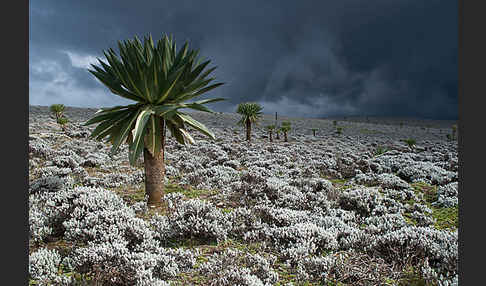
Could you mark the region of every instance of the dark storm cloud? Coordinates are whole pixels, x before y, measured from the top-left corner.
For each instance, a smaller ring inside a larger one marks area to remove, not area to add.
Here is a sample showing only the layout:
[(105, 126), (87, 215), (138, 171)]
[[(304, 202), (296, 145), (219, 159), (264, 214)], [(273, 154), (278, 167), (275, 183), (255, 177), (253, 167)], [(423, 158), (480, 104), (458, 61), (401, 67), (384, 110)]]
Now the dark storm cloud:
[(180, 45), (187, 39), (219, 68), (214, 73), (218, 80), (227, 83), (207, 96), (222, 96), (229, 100), (210, 105), (216, 110), (233, 112), (240, 101), (256, 101), (264, 104), (264, 112), (301, 116), (365, 115), (414, 116), (444, 119), (457, 118), (457, 1), (418, 0), (374, 1), (343, 0), (337, 1), (147, 1), (136, 5), (131, 1), (30, 1), (30, 102), (43, 101), (43, 96), (57, 87), (70, 94), (61, 95), (67, 105), (112, 105), (124, 102), (112, 95), (83, 68), (94, 57), (101, 57), (103, 50), (115, 46), (118, 40), (151, 34), (156, 40), (164, 33), (172, 33)]

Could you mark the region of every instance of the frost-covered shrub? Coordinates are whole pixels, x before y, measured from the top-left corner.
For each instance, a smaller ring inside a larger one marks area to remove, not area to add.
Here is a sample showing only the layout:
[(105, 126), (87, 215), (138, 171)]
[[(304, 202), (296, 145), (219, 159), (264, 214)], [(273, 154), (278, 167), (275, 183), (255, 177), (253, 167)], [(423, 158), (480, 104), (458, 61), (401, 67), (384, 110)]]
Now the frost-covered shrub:
[(428, 260), (429, 259), (425, 257), (424, 262), (421, 266), (420, 270), (423, 277), (428, 281), (434, 282), (438, 281), (440, 286), (441, 285), (454, 286), (460, 285), (458, 283), (458, 274), (453, 272), (454, 273), (449, 273), (449, 275), (443, 275), (443, 273), (438, 273), (438, 271), (430, 266)]
[(99, 282), (108, 281), (117, 285), (160, 285), (162, 279), (166, 279), (174, 277), (180, 272), (189, 270), (196, 264), (195, 255), (189, 251), (159, 248), (147, 249), (143, 251), (130, 251), (128, 242), (121, 240), (99, 243), (88, 243), (87, 247), (79, 248), (74, 251), (73, 258), (76, 269), (81, 273), (94, 272)]
[(142, 183), (144, 180), (144, 175), (143, 171), (139, 170), (136, 171), (130, 174), (126, 174), (119, 172), (115, 172), (104, 175), (102, 179), (102, 183), (101, 184), (105, 187), (115, 188), (117, 187), (131, 185), (136, 185)]
[(81, 178), (81, 182), (83, 186), (90, 187), (102, 187), (103, 185), (103, 178), (95, 177), (91, 176), (87, 175), (89, 176), (84, 176)]
[[(284, 208), (273, 208), (269, 206), (258, 206), (254, 208), (255, 215), (262, 219), (262, 228), (247, 232), (243, 237), (249, 241), (264, 241), (268, 242), (281, 253), (285, 253), (290, 259), (295, 259), (300, 256), (313, 253), (324, 248), (333, 249), (338, 247), (344, 249), (349, 248), (361, 240), (362, 232), (357, 228), (356, 219), (352, 214), (353, 213), (340, 210), (331, 209), (326, 213), (293, 210)], [(287, 248), (292, 248), (289, 252)]]
[(113, 239), (119, 240), (124, 239), (131, 243), (131, 247), (135, 248), (142, 240), (151, 238), (152, 234), (148, 226), (148, 223), (141, 219), (135, 218), (132, 209), (125, 208), (121, 210), (116, 210), (98, 211), (91, 213), (85, 213), (81, 214), (80, 208), (74, 208), (74, 217), (64, 222), (64, 227), (66, 228), (65, 237), (67, 240), (84, 242), (91, 241), (102, 242)]
[(228, 215), (228, 220), (232, 223), (231, 230), (228, 234), (234, 238), (243, 238), (246, 233), (256, 230), (262, 229), (263, 226), (260, 217), (256, 215), (250, 210), (246, 208), (239, 207), (231, 211)]
[(309, 209), (310, 207), (306, 198), (306, 194), (300, 191), (294, 186), (287, 185), (276, 191), (274, 194), (269, 193), (267, 188), (265, 195), (267, 195), (268, 199), (272, 201), (272, 202), (276, 207), (280, 207), (292, 209)]
[(237, 171), (230, 167), (222, 166), (212, 166), (212, 167), (201, 169), (189, 174), (185, 175), (181, 181), (183, 183), (187, 183), (197, 188), (212, 189), (216, 189), (223, 188), (227, 184), (237, 179), (238, 175)]
[(435, 205), (441, 207), (445, 207), (445, 208), (457, 206), (458, 204), (458, 182), (453, 182), (446, 185), (438, 187), (437, 192), (437, 201), (433, 203)]
[(384, 188), (396, 189), (399, 190), (409, 188), (409, 184), (393, 174), (384, 173), (376, 176), (377, 179), (380, 186)]
[(339, 204), (342, 209), (354, 211), (362, 216), (369, 216), (375, 207), (376, 208), (381, 203), (382, 199), (379, 193), (376, 189), (367, 188), (359, 189), (359, 188), (343, 192), (339, 199)]
[(219, 241), (224, 240), (228, 237), (228, 232), (231, 228), (231, 222), (227, 220), (227, 215), (224, 214), (210, 203), (196, 199), (184, 201), (180, 201), (170, 206), (173, 210), (167, 217), (163, 216), (156, 216), (152, 222), (155, 227), (158, 236), (162, 241), (170, 239), (181, 238), (197, 238), (212, 241)]
[(63, 236), (66, 240), (77, 241), (96, 241), (103, 242), (112, 239), (125, 239), (135, 248), (140, 242), (152, 238), (152, 233), (147, 223), (140, 218), (136, 218), (133, 209), (127, 206), (123, 200), (114, 193), (106, 190), (86, 187), (75, 187), (77, 188), (63, 190), (53, 193), (38, 193), (29, 197), (29, 219), (31, 238), (37, 242), (47, 235)]
[(306, 257), (299, 261), (297, 267), (297, 271), (299, 279), (303, 280), (307, 280), (311, 279), (324, 281), (329, 271), (334, 265), (336, 260), (335, 256), (329, 255), (330, 256), (318, 257), (317, 256), (311, 257)]
[[(289, 187), (286, 183), (277, 178), (269, 178), (268, 181), (259, 176), (253, 176), (249, 174), (245, 174), (244, 179), (234, 184), (231, 184), (231, 191), (235, 197), (239, 197), (241, 202), (247, 205), (253, 205), (259, 202), (269, 200), (273, 200), (277, 198), (277, 193), (285, 187)], [(252, 180), (258, 180), (260, 183), (255, 182)], [(262, 183), (266, 182), (266, 184)]]
[(362, 185), (371, 186), (376, 186), (378, 183), (376, 178), (374, 174), (369, 174), (359, 173), (361, 174), (357, 174), (352, 180), (353, 183)]
[(49, 160), (53, 162), (58, 158), (61, 157), (69, 157), (73, 159), (77, 162), (79, 162), (83, 159), (78, 155), (70, 148), (71, 146), (70, 141), (68, 141), (68, 147), (64, 148), (60, 147), (62, 148), (59, 150), (55, 150), (54, 154), (48, 157), (48, 161)]
[(355, 162), (355, 158), (351, 157), (350, 155), (344, 156), (338, 154), (336, 157), (336, 170), (341, 174), (342, 178), (351, 178), (355, 176), (356, 176), (357, 172), (359, 169)]
[(185, 156), (180, 156), (181, 160), (178, 162), (177, 162), (175, 167), (176, 167), (181, 171), (186, 174), (192, 173), (193, 172), (204, 168), (201, 163), (202, 162), (196, 162), (190, 158), (186, 158)]
[(248, 169), (242, 172), (240, 178), (241, 181), (252, 185), (256, 185), (262, 183), (263, 183), (267, 180), (264, 178), (271, 176), (271, 175), (270, 171), (265, 168), (260, 167), (256, 166), (249, 166)]
[(432, 163), (428, 162), (415, 162), (406, 166), (398, 171), (398, 176), (405, 180), (409, 182), (414, 182), (423, 181), (427, 183), (434, 184), (443, 185), (451, 182), (457, 179), (457, 173), (447, 171), (442, 168), (437, 166)]
[(398, 213), (394, 213), (392, 214), (386, 214), (382, 216), (373, 216), (369, 217), (364, 220), (365, 228), (366, 232), (370, 234), (381, 234), (397, 230), (408, 225), (406, 219), (402, 214)]
[(36, 137), (31, 137), (35, 139), (29, 141), (29, 153), (32, 153), (33, 156), (35, 156), (43, 158), (48, 158), (54, 151), (49, 147), (48, 143), (44, 140)]
[(237, 169), (241, 167), (240, 162), (237, 160), (228, 160), (223, 163), (223, 167), (224, 166), (230, 167), (236, 170)]
[(212, 285), (223, 286), (239, 285), (244, 286), (264, 286), (263, 282), (255, 275), (252, 275), (250, 269), (243, 267), (236, 267), (231, 265), (225, 269), (221, 272), (219, 277), (215, 279), (212, 283)]
[(373, 172), (377, 174), (386, 173), (393, 173), (398, 172), (402, 168), (410, 165), (414, 160), (411, 154), (407, 153), (401, 154), (393, 154), (389, 153), (381, 156), (370, 159), (370, 167)]
[[(354, 285), (364, 286), (367, 285), (384, 285), (384, 281), (391, 279), (396, 280), (400, 277), (400, 272), (392, 265), (387, 264), (383, 258), (371, 256), (355, 250), (348, 250), (350, 251), (339, 252), (333, 255), (329, 255), (322, 258), (315, 258), (306, 260), (302, 263), (304, 267), (299, 268), (299, 275), (301, 278), (310, 276), (304, 271), (310, 268), (314, 280), (320, 278), (321, 285), (335, 284)], [(322, 271), (319, 274), (316, 270)]]
[(179, 175), (179, 171), (174, 167), (170, 165), (165, 165), (165, 175), (168, 177), (178, 176)]
[(145, 214), (148, 210), (147, 202), (145, 201), (139, 201), (141, 202), (136, 202), (130, 206), (133, 210), (134, 210), (135, 214)]
[(30, 195), (38, 193), (49, 192), (55, 192), (59, 191), (64, 188), (69, 188), (73, 186), (73, 179), (70, 177), (66, 177), (48, 176), (35, 180), (30, 184), (29, 189), (29, 193)]
[(63, 264), (63, 260), (61, 256), (57, 250), (51, 250), (46, 248), (42, 248), (29, 255), (29, 278), (45, 284), (46, 286), (50, 283), (57, 285), (69, 285), (71, 281), (71, 277), (63, 276), (58, 274), (59, 269)]
[(381, 190), (381, 193), (385, 196), (391, 199), (401, 202), (412, 200), (415, 201), (419, 201), (419, 199), (412, 189), (407, 189), (400, 190), (386, 189), (386, 188)]
[(72, 172), (72, 168), (60, 168), (56, 166), (48, 166), (37, 169), (35, 172), (35, 174), (39, 175), (40, 178), (47, 177), (51, 177), (55, 176), (60, 177), (66, 176)]
[(29, 158), (29, 171), (33, 170), (37, 168), (38, 168), (42, 161), (41, 162), (41, 158), (35, 157), (31, 157), (33, 158)]
[(82, 161), (80, 165), (84, 167), (100, 167), (108, 158), (109, 160), (108, 156), (97, 152), (95, 153), (91, 153)]
[(126, 247), (127, 243), (122, 241), (114, 241), (94, 244), (90, 242), (87, 247), (78, 248), (74, 250), (73, 258), (76, 269), (82, 273), (92, 272), (96, 278), (97, 283), (110, 283), (113, 285), (151, 285), (159, 280), (159, 276), (172, 277), (177, 274), (179, 269), (174, 257), (148, 252), (132, 252)]
[(64, 185), (59, 188), (59, 191), (51, 192), (36, 192), (35, 194), (29, 195), (29, 229), (30, 239), (36, 242), (41, 241), (50, 235), (59, 236), (63, 234), (64, 230), (62, 223), (69, 217), (69, 213), (71, 208), (70, 203), (75, 195), (75, 191), (72, 189), (66, 189)]
[(404, 227), (395, 231), (388, 232), (382, 235), (376, 236), (369, 240), (365, 249), (372, 252), (380, 255), (389, 261), (400, 263), (406, 261), (417, 262), (427, 257), (431, 267), (438, 270), (444, 274), (448, 272), (453, 273), (457, 273), (458, 254), (457, 250), (458, 246), (457, 236), (457, 232), (453, 232), (441, 231), (426, 227), (417, 227), (412, 226), (408, 227)]
[(75, 125), (71, 124), (71, 128), (67, 129), (66, 130), (65, 134), (72, 138), (87, 138), (90, 136), (91, 132), (88, 130), (78, 125)]
[(421, 213), (428, 214), (432, 214), (432, 210), (426, 205), (419, 203), (414, 203), (413, 206), (413, 210), (418, 212)]
[(422, 212), (416, 211), (413, 212), (409, 214), (409, 218), (410, 217), (414, 219), (416, 223), (416, 226), (422, 226), (420, 227), (430, 226), (434, 224), (436, 220), (427, 215)]
[(73, 169), (79, 166), (78, 162), (74, 159), (76, 158), (72, 156), (60, 156), (56, 157), (51, 160), (54, 165), (61, 168), (69, 168)]
[(106, 190), (100, 189), (78, 188), (78, 195), (72, 200), (69, 217), (63, 223), (65, 230), (64, 235), (67, 240), (84, 242), (93, 241), (102, 243), (110, 240), (125, 241), (129, 244), (129, 249), (136, 249), (142, 242), (153, 238), (153, 232), (149, 229), (149, 224), (142, 219), (136, 217), (132, 208), (128, 207), (122, 199), (114, 193)]
[(264, 223), (280, 227), (288, 226), (299, 223), (305, 222), (308, 220), (311, 213), (310, 211), (296, 210), (289, 209), (285, 208), (276, 208), (271, 206), (263, 205), (259, 205), (255, 207), (254, 206), (253, 211)]
[[(62, 232), (56, 235), (62, 235), (65, 240), (79, 243), (84, 242), (88, 246), (74, 249), (70, 258), (73, 266), (79, 273), (94, 273), (98, 282), (109, 281), (115, 285), (153, 285), (161, 279), (174, 276), (180, 271), (193, 267), (195, 260), (194, 256), (181, 250), (165, 250), (161, 248), (156, 233), (151, 228), (149, 223), (135, 216), (134, 210), (126, 205), (123, 200), (114, 193), (101, 189), (82, 187), (71, 189), (62, 189), (56, 192), (39, 192), (30, 196), (31, 228), (36, 227), (34, 234), (42, 235), (42, 227), (60, 228)], [(36, 224), (36, 220), (42, 219), (41, 223)], [(52, 230), (46, 234), (52, 234)]]
[(262, 231), (265, 235), (267, 240), (281, 253), (284, 258), (296, 261), (303, 257), (313, 254), (319, 253), (326, 249), (334, 250), (338, 249), (338, 243), (336, 233), (331, 230), (318, 226), (313, 223), (306, 222), (304, 223), (298, 223), (292, 226), (267, 228)]
[(34, 242), (41, 242), (47, 237), (53, 234), (54, 231), (49, 222), (49, 218), (45, 217), (43, 212), (37, 208), (29, 208), (29, 229), (30, 239)]
[[(199, 270), (200, 274), (204, 275), (213, 280), (215, 285), (268, 285), (272, 285), (278, 281), (278, 274), (272, 270), (272, 266), (276, 259), (274, 256), (263, 257), (257, 254), (253, 254), (245, 253), (236, 249), (229, 248), (220, 253), (217, 253), (209, 257), (207, 262), (200, 265)], [(241, 265), (245, 265), (245, 267), (239, 266)]]
[(368, 186), (379, 186), (383, 188), (386, 188), (398, 190), (409, 188), (409, 184), (400, 178), (392, 174), (387, 173), (377, 174), (369, 173), (371, 174), (358, 174), (352, 179), (355, 183)]
[[(332, 190), (334, 188), (332, 184), (329, 180), (321, 178), (311, 178), (307, 179), (295, 179), (290, 181), (289, 184), (293, 186), (300, 187), (307, 191), (315, 192), (319, 192), (323, 191), (328, 192)], [(306, 186), (310, 189), (307, 190)]]

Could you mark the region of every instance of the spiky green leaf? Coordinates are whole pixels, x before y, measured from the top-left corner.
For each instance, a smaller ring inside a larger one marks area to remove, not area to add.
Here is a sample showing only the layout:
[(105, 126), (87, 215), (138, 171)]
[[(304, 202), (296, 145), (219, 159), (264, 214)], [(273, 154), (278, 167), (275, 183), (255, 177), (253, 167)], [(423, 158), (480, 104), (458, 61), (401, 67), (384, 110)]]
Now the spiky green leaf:
[(189, 142), (190, 144), (194, 144), (195, 142), (195, 141), (191, 135), (190, 136), (189, 132), (181, 128), (179, 128), (179, 130), (182, 134)]
[(205, 126), (201, 123), (197, 121), (191, 117), (189, 115), (178, 112), (175, 116), (180, 118), (186, 123), (197, 130), (213, 139), (215, 139), (215, 137), (213, 133)]
[(112, 147), (110, 153), (113, 154), (117, 151), (119, 147), (126, 139), (134, 125), (139, 113), (141, 112), (141, 110), (137, 110), (130, 113), (126, 120), (123, 124), (120, 130), (120, 132), (115, 139)]

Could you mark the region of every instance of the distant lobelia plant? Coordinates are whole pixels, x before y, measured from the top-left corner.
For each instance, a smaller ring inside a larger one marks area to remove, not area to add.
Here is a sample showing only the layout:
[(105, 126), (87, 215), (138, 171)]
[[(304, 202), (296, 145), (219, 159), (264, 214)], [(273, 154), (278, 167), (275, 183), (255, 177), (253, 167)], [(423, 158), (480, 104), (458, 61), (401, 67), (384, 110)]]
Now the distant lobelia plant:
[(316, 131), (319, 129), (315, 128), (310, 129), (313, 131), (313, 135), (315, 138), (316, 135)]
[(64, 132), (66, 131), (66, 124), (70, 121), (64, 115), (65, 106), (62, 104), (54, 104), (49, 107), (50, 110), (54, 115), (56, 119), (56, 121), (61, 127)]
[(62, 130), (65, 132), (66, 130), (66, 125), (69, 121), (68, 118), (64, 117), (60, 117), (57, 121), (57, 123), (61, 125)]
[(62, 104), (54, 104), (50, 106), (49, 109), (55, 116), (57, 122), (61, 117), (62, 119), (64, 111), (65, 110), (65, 106)]
[(400, 122), (400, 128), (404, 127), (403, 126), (403, 122)]
[(343, 127), (336, 127), (336, 130), (337, 134), (342, 134)]
[(277, 111), (275, 114), (275, 130), (276, 138), (277, 140), (281, 139), (279, 137), (280, 129), (278, 125), (277, 115)]
[(456, 139), (457, 125), (455, 124), (451, 126), (452, 130), (452, 134), (451, 137), (452, 135), (452, 140), (455, 140)]
[(257, 123), (258, 121), (261, 117), (262, 111), (261, 113), (262, 108), (259, 104), (247, 102), (248, 103), (240, 103), (237, 108), (237, 113), (241, 115), (242, 115), (242, 117), (238, 123), (238, 124), (245, 125), (246, 127), (246, 140), (249, 141), (251, 140), (251, 127), (252, 123), (258, 124)]
[(284, 135), (284, 141), (287, 142), (288, 142), (288, 137), (287, 135), (288, 133), (291, 129), (291, 123), (289, 121), (285, 121), (283, 122), (282, 123), (282, 127), (281, 125), (280, 130)]
[(336, 126), (337, 126), (337, 121), (335, 120), (333, 120), (333, 125)]
[(272, 133), (275, 128), (275, 125), (267, 125), (266, 128), (269, 132), (269, 141), (272, 142), (273, 142)]
[(413, 149), (416, 143), (416, 140), (412, 138), (407, 139), (403, 140), (408, 146), (413, 152)]
[(378, 146), (375, 151), (375, 156), (378, 156), (383, 154), (387, 152), (388, 150), (389, 152), (389, 149), (385, 147), (381, 146)]
[(85, 125), (99, 123), (92, 133), (90, 137), (100, 140), (106, 137), (113, 144), (110, 154), (116, 153), (122, 143), (129, 143), (129, 161), (131, 165), (135, 165), (137, 158), (143, 153), (145, 172), (145, 191), (148, 196), (148, 205), (159, 205), (164, 192), (164, 182), (165, 166), (164, 159), (166, 132), (167, 128), (179, 144), (195, 143), (187, 128), (189, 126), (215, 140), (214, 134), (203, 125), (178, 109), (187, 108), (207, 112), (212, 112), (204, 104), (221, 100), (222, 98), (207, 99), (194, 102), (186, 102), (224, 84), (218, 83), (207, 86), (215, 78), (206, 78), (216, 67), (203, 71), (210, 62), (209, 60), (202, 62), (198, 55), (199, 51), (190, 49), (187, 41), (178, 52), (173, 37), (169, 39), (166, 34), (155, 45), (150, 35), (145, 37), (143, 43), (136, 37), (132, 40), (118, 41), (119, 57), (112, 48), (103, 52), (107, 62), (98, 59), (100, 66), (92, 65), (90, 72), (116, 95), (137, 102), (129, 105), (101, 108)]

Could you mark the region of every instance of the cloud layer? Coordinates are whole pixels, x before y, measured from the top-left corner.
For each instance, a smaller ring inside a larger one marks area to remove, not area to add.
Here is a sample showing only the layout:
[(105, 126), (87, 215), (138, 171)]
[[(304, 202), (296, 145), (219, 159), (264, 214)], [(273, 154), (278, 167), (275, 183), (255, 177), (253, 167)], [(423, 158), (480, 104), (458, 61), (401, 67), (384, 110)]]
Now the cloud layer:
[(214, 73), (218, 80), (227, 83), (207, 95), (226, 97), (227, 101), (211, 104), (213, 110), (234, 112), (237, 104), (243, 101), (254, 101), (262, 103), (266, 113), (278, 112), (283, 115), (321, 117), (343, 115), (413, 116), (440, 119), (457, 119), (457, 1), (419, 0), (374, 1), (365, 3), (355, 0), (327, 1), (145, 1), (143, 5), (135, 5), (130, 1), (57, 1), (30, 1), (30, 76), (29, 80), (30, 104), (46, 105), (57, 103), (73, 106), (92, 107), (117, 105), (129, 102), (112, 94), (85, 69), (108, 48), (116, 48), (116, 41), (150, 34), (157, 40), (165, 33), (173, 34), (180, 47), (186, 39), (218, 68)]

